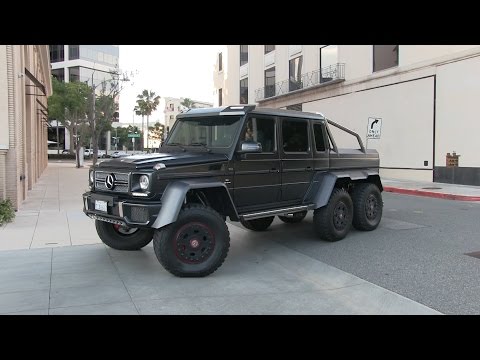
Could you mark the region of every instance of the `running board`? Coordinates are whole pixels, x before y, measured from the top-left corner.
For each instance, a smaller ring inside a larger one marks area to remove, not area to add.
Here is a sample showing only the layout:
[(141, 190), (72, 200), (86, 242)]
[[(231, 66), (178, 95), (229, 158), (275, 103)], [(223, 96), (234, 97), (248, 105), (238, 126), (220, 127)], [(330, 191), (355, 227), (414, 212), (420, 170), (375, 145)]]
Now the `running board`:
[(250, 220), (254, 219), (267, 217), (271, 216), (282, 215), (298, 212), (312, 210), (310, 209), (314, 209), (314, 204), (308, 204), (310, 205), (305, 205), (283, 208), (270, 210), (240, 215), (239, 217), (244, 220)]

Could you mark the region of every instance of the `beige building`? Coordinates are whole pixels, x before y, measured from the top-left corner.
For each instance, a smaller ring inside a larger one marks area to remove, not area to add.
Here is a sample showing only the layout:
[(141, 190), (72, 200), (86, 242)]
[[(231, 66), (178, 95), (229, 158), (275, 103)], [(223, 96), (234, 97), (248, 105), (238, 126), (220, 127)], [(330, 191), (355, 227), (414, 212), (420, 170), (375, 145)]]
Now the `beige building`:
[[(217, 57), (214, 75), (214, 106), (244, 103), (255, 103), (262, 107), (286, 108), (306, 111), (319, 112), (359, 133), (368, 147), (377, 149), (380, 155), (382, 176), (386, 177), (480, 185), (480, 166), (478, 134), (480, 130), (480, 124), (477, 120), (480, 110), (480, 47), (475, 45), (233, 45), (226, 47)], [(355, 146), (351, 140), (338, 133), (339, 141), (347, 146)], [(369, 138), (367, 144), (367, 131), (372, 131), (374, 125), (378, 138)], [(458, 166), (451, 166), (453, 152), (458, 156)]]
[(47, 107), (47, 98), (52, 92), (50, 62), (48, 45), (0, 45), (0, 199), (11, 199), (16, 209), (26, 197), (27, 192), (38, 179), (48, 164), (47, 153), (47, 128), (48, 124)]
[[(176, 116), (183, 111), (185, 111), (187, 108), (182, 105), (184, 98), (165, 97), (160, 99), (160, 104), (159, 109), (164, 109), (164, 124), (168, 132), (171, 129), (176, 120)], [(197, 108), (201, 108), (212, 107), (214, 104), (202, 101), (192, 100), (194, 104), (193, 107)]]

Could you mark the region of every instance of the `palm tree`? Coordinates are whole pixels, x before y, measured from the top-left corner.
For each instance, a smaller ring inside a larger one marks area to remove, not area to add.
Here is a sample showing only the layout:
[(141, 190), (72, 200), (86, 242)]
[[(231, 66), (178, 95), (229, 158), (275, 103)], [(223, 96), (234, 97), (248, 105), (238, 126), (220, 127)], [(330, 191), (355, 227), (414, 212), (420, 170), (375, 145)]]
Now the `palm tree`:
[(192, 100), (188, 98), (184, 98), (184, 99), (181, 104), (182, 105), (188, 108), (189, 109), (194, 108), (195, 106), (195, 102)]
[[(149, 140), (148, 133), (149, 121), (149, 117), (152, 113), (152, 112), (156, 110), (159, 104), (160, 96), (155, 96), (155, 92), (146, 90), (144, 90), (141, 94), (137, 96), (137, 103), (139, 108), (144, 111), (144, 115), (148, 116), (147, 117), (147, 148), (149, 148)], [(143, 115), (142, 117), (142, 123), (143, 121)]]

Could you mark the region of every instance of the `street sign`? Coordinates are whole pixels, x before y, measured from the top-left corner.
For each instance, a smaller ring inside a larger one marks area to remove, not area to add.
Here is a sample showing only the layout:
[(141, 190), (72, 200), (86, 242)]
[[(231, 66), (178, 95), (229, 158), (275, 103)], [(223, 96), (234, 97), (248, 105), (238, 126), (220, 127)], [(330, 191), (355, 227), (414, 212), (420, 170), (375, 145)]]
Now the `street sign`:
[(367, 139), (380, 139), (381, 133), (382, 118), (377, 118), (369, 117), (368, 120), (367, 135)]
[(140, 134), (130, 133), (128, 135), (129, 138), (140, 138)]

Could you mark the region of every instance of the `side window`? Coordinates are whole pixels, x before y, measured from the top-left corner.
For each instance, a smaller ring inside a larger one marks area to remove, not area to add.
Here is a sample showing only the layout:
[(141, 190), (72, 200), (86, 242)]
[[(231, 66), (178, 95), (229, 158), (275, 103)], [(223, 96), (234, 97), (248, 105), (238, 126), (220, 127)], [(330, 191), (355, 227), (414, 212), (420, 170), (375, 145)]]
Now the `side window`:
[(323, 126), (320, 124), (314, 124), (313, 126), (314, 130), (314, 134), (316, 147), (317, 152), (321, 152), (325, 151), (325, 139), (324, 135)]
[(305, 120), (296, 120), (284, 119), (282, 123), (282, 127), (283, 147), (284, 152), (308, 152), (309, 147), (308, 136), (308, 122)]
[(271, 118), (250, 117), (247, 121), (243, 134), (240, 141), (246, 141), (259, 142), (262, 146), (263, 152), (272, 152), (276, 151), (276, 143), (275, 120)]

